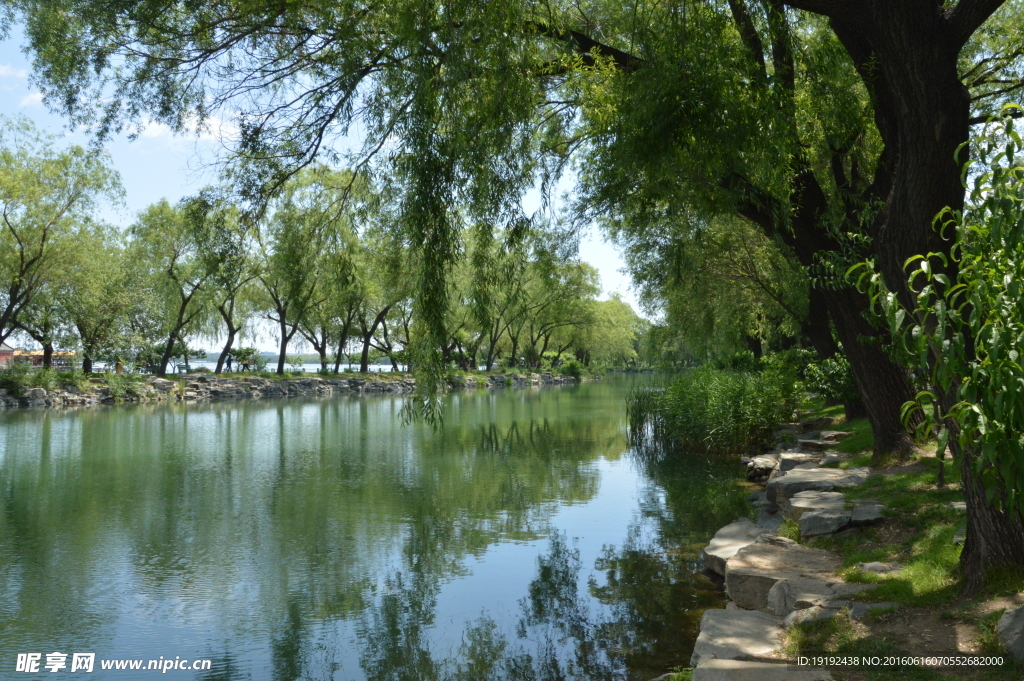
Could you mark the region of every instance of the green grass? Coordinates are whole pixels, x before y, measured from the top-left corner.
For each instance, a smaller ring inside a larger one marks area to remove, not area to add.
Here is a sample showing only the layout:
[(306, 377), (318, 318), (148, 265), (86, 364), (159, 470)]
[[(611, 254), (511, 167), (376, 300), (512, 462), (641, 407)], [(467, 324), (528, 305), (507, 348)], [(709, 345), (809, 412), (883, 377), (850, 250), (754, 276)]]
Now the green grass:
[(841, 424), (835, 427), (853, 434), (835, 446), (828, 449), (831, 451), (853, 454), (857, 454), (866, 451), (871, 451), (874, 447), (874, 436), (867, 418), (858, 418)]

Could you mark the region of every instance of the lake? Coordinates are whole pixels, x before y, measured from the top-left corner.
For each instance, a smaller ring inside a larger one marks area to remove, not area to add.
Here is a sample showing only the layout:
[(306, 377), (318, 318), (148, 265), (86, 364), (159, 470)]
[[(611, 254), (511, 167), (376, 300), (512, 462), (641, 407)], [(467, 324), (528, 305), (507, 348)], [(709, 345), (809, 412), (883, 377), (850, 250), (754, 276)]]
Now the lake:
[[(40, 653), (40, 678), (63, 678), (43, 670), (49, 653), (67, 654), (67, 676), (98, 679), (154, 678), (147, 661), (210, 660), (196, 669), (170, 668), (166, 679), (483, 680), (616, 679), (646, 681), (688, 661), (703, 608), (723, 606), (722, 596), (701, 572), (700, 548), (719, 527), (748, 512), (735, 461), (678, 455), (669, 463), (635, 453), (629, 446), (624, 400), (639, 379), (616, 377), (571, 387), (453, 393), (447, 397), (443, 426), (402, 423), (403, 397), (377, 396), (105, 407), (73, 411), (21, 409), (0, 413), (0, 678), (31, 678), (15, 671), (18, 654)], [(70, 671), (73, 653), (95, 654), (92, 674)], [(137, 660), (143, 669), (101, 669), (101, 662)]]

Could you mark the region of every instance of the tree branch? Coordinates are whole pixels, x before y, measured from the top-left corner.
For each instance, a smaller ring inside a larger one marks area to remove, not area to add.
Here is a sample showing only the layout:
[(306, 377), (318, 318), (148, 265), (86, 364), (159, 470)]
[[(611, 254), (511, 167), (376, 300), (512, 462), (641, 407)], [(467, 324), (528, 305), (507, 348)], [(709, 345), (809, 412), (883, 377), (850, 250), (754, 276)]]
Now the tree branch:
[(636, 72), (642, 65), (642, 60), (636, 56), (600, 42), (583, 33), (569, 29), (557, 29), (541, 22), (532, 22), (538, 33), (571, 45), (575, 51), (581, 54), (585, 63), (592, 66), (595, 62), (594, 54), (611, 59), (618, 66), (627, 73)]
[(955, 39), (960, 47), (965, 44), (973, 34), (997, 9), (1004, 4), (1006, 0), (961, 0), (948, 16), (947, 22)]

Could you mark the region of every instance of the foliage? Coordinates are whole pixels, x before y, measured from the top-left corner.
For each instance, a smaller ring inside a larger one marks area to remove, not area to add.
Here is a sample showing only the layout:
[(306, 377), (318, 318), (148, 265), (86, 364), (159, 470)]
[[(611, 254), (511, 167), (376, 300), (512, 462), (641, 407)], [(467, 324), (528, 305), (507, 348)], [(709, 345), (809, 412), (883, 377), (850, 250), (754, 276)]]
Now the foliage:
[(662, 391), (642, 390), (631, 395), (628, 406), (631, 431), (636, 438), (650, 438), (678, 450), (704, 452), (758, 451), (773, 446), (773, 432), (780, 423), (790, 420), (798, 404), (797, 380), (793, 368), (780, 361), (769, 361), (763, 369), (753, 372), (716, 369), (707, 365), (686, 371), (678, 380)]
[(31, 376), (33, 372), (32, 368), (28, 363), (22, 362), (10, 362), (5, 366), (0, 369), (0, 389), (5, 389), (10, 394), (15, 397), (23, 396), (25, 389), (31, 387)]
[(233, 356), (235, 360), (235, 371), (241, 371), (243, 365), (248, 364), (251, 370), (255, 372), (265, 372), (267, 365), (267, 361), (263, 353), (256, 348), (252, 347), (242, 347), (233, 350)]
[(773, 342), (801, 335), (800, 324), (807, 315), (807, 275), (784, 246), (768, 238), (744, 221), (722, 218), (707, 220), (685, 215), (674, 216), (655, 225), (635, 224), (625, 218), (608, 223), (612, 234), (625, 249), (624, 254), (645, 306), (651, 311), (664, 310), (665, 323), (694, 356), (704, 358), (730, 354), (746, 347), (747, 338)]
[[(118, 177), (109, 167), (109, 158), (102, 152), (75, 146), (57, 150), (52, 138), (40, 134), (25, 120), (0, 119), (0, 205), (4, 218), (4, 228), (0, 233), (0, 341), (5, 340), (14, 330), (17, 320), (37, 295), (51, 283), (54, 270), (66, 266), (69, 253), (73, 251), (79, 231), (87, 230), (97, 203), (102, 198), (116, 199), (121, 195)], [(51, 286), (51, 302), (55, 304), (59, 298)]]
[(985, 486), (989, 505), (1024, 512), (1024, 388), (1024, 364), (1019, 355), (1024, 336), (1024, 170), (1021, 160), (1024, 144), (1010, 115), (989, 125), (974, 143), (979, 155), (969, 177), (970, 201), (962, 213), (947, 212), (938, 218), (939, 227), (957, 241), (954, 253), (957, 274), (953, 281), (947, 274), (952, 263), (942, 255), (924, 254), (908, 260), (910, 289), (915, 293), (911, 305), (886, 290), (868, 262), (859, 276), (868, 281), (891, 322), (892, 328), (939, 392), (924, 391), (905, 409), (923, 411), (925, 427), (937, 433), (937, 452), (944, 451), (951, 436), (944, 419), (955, 421), (953, 452), (971, 452), (974, 469)]
[(812, 362), (808, 365), (805, 371), (805, 385), (811, 391), (817, 393), (823, 397), (828, 405), (841, 404), (856, 404), (860, 402), (860, 395), (849, 364), (844, 355), (838, 354), (830, 358)]

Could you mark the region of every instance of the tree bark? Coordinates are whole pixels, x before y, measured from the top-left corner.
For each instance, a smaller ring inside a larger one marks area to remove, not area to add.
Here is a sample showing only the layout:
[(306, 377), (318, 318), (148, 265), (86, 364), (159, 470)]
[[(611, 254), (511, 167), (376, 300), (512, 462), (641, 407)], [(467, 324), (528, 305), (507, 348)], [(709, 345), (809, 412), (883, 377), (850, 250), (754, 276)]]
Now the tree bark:
[(236, 331), (233, 327), (229, 326), (227, 339), (219, 356), (218, 359), (215, 371), (216, 374), (221, 374), (227, 357), (230, 353), (232, 349)]
[(368, 330), (364, 328), (363, 332), (363, 347), (361, 356), (360, 373), (368, 373), (368, 358), (371, 340), (377, 328), (389, 311), (391, 306), (389, 304), (379, 312)]
[[(908, 370), (891, 360), (882, 346), (880, 331), (874, 328), (864, 316), (870, 309), (867, 295), (847, 285), (840, 285), (820, 291), (852, 370), (865, 412), (875, 434), (874, 457), (878, 463), (889, 457), (906, 458), (914, 449), (914, 443), (901, 422), (901, 405), (914, 397)], [(774, 216), (777, 211), (765, 210), (773, 202), (769, 198), (751, 196), (752, 202), (741, 204), (739, 213), (761, 227), (770, 238), (778, 237), (792, 249), (803, 266), (809, 267), (814, 264), (818, 253), (840, 250), (840, 246), (820, 222), (827, 214), (828, 199), (810, 168), (804, 168), (794, 180), (791, 202), (795, 210), (790, 222), (790, 229), (780, 228)]]
[(91, 357), (87, 354), (83, 353), (82, 366), (82, 373), (87, 374), (92, 373), (92, 369), (93, 361)]
[(828, 359), (836, 355), (839, 350), (838, 346), (833, 337), (829, 322), (830, 318), (825, 294), (819, 287), (811, 285), (809, 292), (808, 314), (806, 319), (801, 325), (802, 332), (814, 349), (819, 359)]
[[(787, 4), (828, 15), (830, 24), (851, 57), (873, 100), (876, 124), (885, 147), (876, 177), (875, 195), (885, 202), (872, 227), (878, 267), (888, 288), (911, 310), (916, 306), (903, 263), (912, 256), (938, 252), (947, 256), (946, 265), (935, 264), (952, 281), (956, 280), (956, 262), (948, 257), (953, 244), (934, 227), (936, 216), (947, 207), (955, 211), (963, 208), (965, 195), (960, 173), (966, 159), (971, 95), (959, 78), (957, 63), (961, 49), (973, 33), (1003, 4), (1003, 0), (961, 0), (954, 6), (927, 0), (863, 0), (857, 3), (822, 2), (818, 0), (787, 0)], [(975, 468), (975, 453), (969, 448), (958, 453), (968, 514), (967, 537), (961, 557), (964, 595), (976, 594), (991, 568), (1019, 568), (1024, 562), (1024, 523), (1018, 512), (1005, 513), (986, 503), (985, 490)]]

